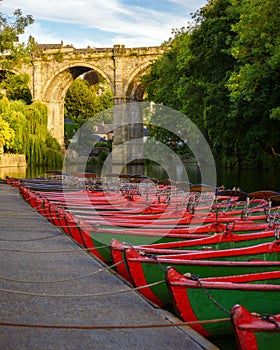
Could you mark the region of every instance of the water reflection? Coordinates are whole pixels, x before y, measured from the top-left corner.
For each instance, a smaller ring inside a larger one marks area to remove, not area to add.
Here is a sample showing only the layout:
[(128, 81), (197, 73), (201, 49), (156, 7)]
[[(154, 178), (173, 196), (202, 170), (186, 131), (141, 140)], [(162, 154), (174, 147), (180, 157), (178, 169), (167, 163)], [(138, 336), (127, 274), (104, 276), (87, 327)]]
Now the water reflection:
[[(142, 174), (151, 178), (155, 178), (161, 180), (167, 179), (169, 178), (175, 181), (197, 183), (201, 183), (201, 178), (199, 168), (196, 163), (186, 163), (181, 165), (177, 165), (169, 168), (165, 166), (165, 168), (158, 164), (149, 162), (144, 164), (128, 164), (122, 168), (121, 173), (126, 174)], [(98, 166), (89, 166), (86, 171), (95, 172), (100, 177), (102, 168)]]
[[(248, 192), (265, 189), (269, 190), (280, 191), (279, 180), (279, 173), (261, 169), (253, 169), (241, 170), (217, 168), (217, 186), (223, 185), (227, 188), (230, 189), (234, 187), (240, 187), (243, 191)], [(152, 178), (161, 179), (169, 178), (167, 172), (164, 168), (157, 164), (150, 163), (143, 165), (128, 165), (123, 169), (123, 173), (132, 174), (143, 174)], [(201, 183), (201, 176), (200, 169), (197, 163), (193, 162), (194, 163), (185, 162), (184, 165), (189, 180), (188, 181), (194, 184)], [(177, 181), (184, 181), (184, 171), (183, 167), (178, 166), (173, 169), (173, 177), (177, 179)], [(88, 170), (95, 172), (98, 176), (101, 172), (101, 167), (93, 166)], [(209, 168), (209, 172), (213, 171)]]
[(26, 177), (26, 168), (25, 166), (23, 167), (0, 167), (0, 178), (5, 180), (6, 176), (18, 178), (22, 178)]
[(264, 189), (269, 190), (280, 191), (279, 180), (279, 173), (275, 171), (273, 172), (268, 170), (260, 169), (249, 169), (245, 170), (227, 169), (218, 169), (218, 183), (223, 184), (228, 188), (231, 188), (235, 186), (238, 187), (247, 192), (250, 192)]
[[(279, 180), (279, 173), (261, 169), (239, 170), (218, 168), (217, 171), (217, 186), (223, 185), (227, 188), (239, 187), (246, 192), (250, 192), (263, 189), (278, 191), (280, 191)], [(128, 164), (122, 169), (122, 173), (131, 174), (143, 174), (149, 177), (162, 180), (168, 178), (167, 170), (155, 163), (150, 163), (148, 164)], [(168, 171), (176, 181), (186, 181), (185, 175), (187, 173), (188, 181), (194, 184), (201, 183), (201, 176), (199, 166), (195, 163), (187, 163), (185, 162), (183, 166), (177, 166)], [(7, 176), (19, 178), (30, 178), (40, 176), (44, 176), (47, 170), (54, 170), (40, 167), (31, 167), (27, 168), (23, 167), (8, 167), (6, 168), (0, 168), (0, 178), (3, 179)], [(99, 176), (101, 175), (102, 165), (92, 165), (87, 168), (87, 171), (95, 173)], [(74, 166), (68, 171), (76, 171), (75, 166)]]

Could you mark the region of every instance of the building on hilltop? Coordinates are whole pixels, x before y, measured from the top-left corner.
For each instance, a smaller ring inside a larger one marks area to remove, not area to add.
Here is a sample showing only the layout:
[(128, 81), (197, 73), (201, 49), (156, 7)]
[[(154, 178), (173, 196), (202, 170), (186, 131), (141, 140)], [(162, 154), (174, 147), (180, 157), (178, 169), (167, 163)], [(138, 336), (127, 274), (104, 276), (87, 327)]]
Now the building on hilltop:
[(58, 50), (62, 52), (71, 52), (75, 50), (76, 49), (72, 46), (74, 45), (63, 45), (63, 41), (62, 40), (60, 44), (38, 44), (37, 42), (37, 47), (39, 51), (43, 51), (48, 53), (57, 52)]

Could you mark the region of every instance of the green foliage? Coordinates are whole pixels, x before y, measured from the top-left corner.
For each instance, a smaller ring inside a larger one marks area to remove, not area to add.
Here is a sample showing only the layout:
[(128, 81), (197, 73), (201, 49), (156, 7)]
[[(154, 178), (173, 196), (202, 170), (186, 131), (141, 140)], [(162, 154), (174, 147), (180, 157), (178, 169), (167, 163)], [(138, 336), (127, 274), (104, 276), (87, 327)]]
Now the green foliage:
[(26, 138), (26, 119), (24, 113), (25, 108), (25, 104), (21, 101), (14, 102), (10, 102), (7, 97), (3, 97), (0, 101), (0, 115), (3, 120), (5, 120), (15, 133), (15, 136), (12, 143), (9, 146), (9, 151), (13, 153), (24, 153), (24, 150)]
[(7, 151), (13, 153), (25, 153), (28, 165), (32, 164), (46, 166), (61, 166), (62, 162), (62, 157), (60, 147), (57, 141), (49, 133), (47, 129), (48, 114), (48, 110), (46, 105), (40, 102), (36, 102), (32, 103), (31, 96), (28, 86), (29, 82), (29, 78), (27, 74), (17, 74), (11, 73), (21, 62), (30, 63), (30, 55), (36, 47), (34, 39), (30, 37), (27, 45), (18, 43), (18, 35), (22, 34), (27, 26), (33, 22), (32, 16), (23, 16), (21, 10), (15, 10), (13, 16), (9, 17), (0, 12), (0, 66), (1, 78), (0, 89), (5, 91), (0, 100), (0, 142), (1, 150)]
[(33, 17), (29, 15), (23, 16), (21, 9), (16, 9), (14, 12), (12, 17), (9, 17), (2, 13), (0, 13), (0, 70), (11, 71), (13, 67), (21, 62), (28, 52), (28, 45), (18, 43), (18, 36), (24, 33), (25, 28), (29, 25), (33, 23)]
[(20, 67), (21, 63), (30, 63), (30, 55), (33, 51), (35, 47), (34, 43), (34, 39), (30, 38), (27, 44), (21, 43), (18, 42), (18, 36), (24, 33), (25, 28), (29, 25), (33, 23), (33, 19), (31, 15), (23, 16), (21, 9), (14, 10), (14, 14), (10, 17), (0, 12), (0, 81), (0, 89), (5, 91), (7, 97), (12, 100), (21, 99), (30, 104), (31, 102), (31, 95), (29, 89), (29, 78), (27, 74), (19, 74), (15, 75), (13, 72), (16, 67)]
[(28, 74), (14, 74), (9, 72), (5, 72), (4, 76), (6, 77), (1, 81), (0, 85), (0, 89), (6, 90), (5, 91), (5, 93), (9, 100), (22, 100), (26, 102), (27, 104), (31, 104), (32, 100), (31, 91), (30, 93), (29, 86), (29, 82), (30, 78)]
[(64, 57), (63, 53), (59, 50), (60, 51), (55, 52), (53, 56), (56, 61), (58, 62), (62, 62)]
[(271, 119), (276, 119), (280, 121), (280, 107), (275, 107), (277, 108), (273, 108), (271, 111), (270, 116)]
[[(265, 0), (261, 2), (257, 0), (253, 0), (241, 2), (232, 0), (233, 4), (240, 13), (240, 19), (233, 28), (236, 34), (236, 39), (233, 43), (231, 50), (232, 55), (236, 58), (237, 62), (231, 75), (228, 81), (231, 99), (231, 117), (237, 120), (244, 120), (244, 130), (241, 135), (243, 138), (242, 146), (249, 149), (246, 151), (247, 159), (252, 159), (259, 164), (263, 164), (267, 160), (270, 164), (276, 154), (280, 149), (278, 113), (279, 113), (280, 93), (280, 87), (279, 83), (280, 73), (280, 47), (279, 24), (280, 10), (276, 0)], [(249, 146), (254, 144), (254, 149)]]
[(65, 103), (66, 115), (70, 117), (73, 121), (81, 125), (87, 120), (94, 115), (97, 111), (97, 96), (92, 91), (88, 82), (84, 80), (77, 78), (71, 85), (65, 97)]
[(28, 105), (22, 101), (9, 101), (7, 97), (3, 97), (0, 101), (0, 119), (1, 117), (0, 137), (6, 141), (3, 143), (4, 149), (12, 153), (22, 153), (26, 155), (27, 163), (35, 165), (61, 167), (62, 163), (62, 156), (60, 146), (57, 140), (52, 137), (47, 129), (48, 110), (46, 105), (40, 102), (35, 102), (30, 105)]
[(173, 39), (169, 41), (170, 49), (152, 67), (150, 74), (144, 78), (148, 85), (148, 99), (163, 104), (181, 111), (199, 127), (209, 142), (217, 162), (225, 166), (241, 168), (256, 167), (279, 167), (278, 158), (280, 151), (279, 125), (280, 79), (280, 40), (279, 27), (280, 9), (276, 0), (245, 0), (209, 0), (207, 5), (198, 11), (194, 16), (195, 26), (189, 30), (177, 31)]
[(181, 100), (178, 97), (178, 93), (180, 84), (180, 80), (186, 73), (186, 68), (182, 61), (182, 55), (187, 55), (187, 52), (189, 52), (188, 45), (190, 34), (183, 31), (176, 34), (175, 38), (170, 44), (170, 49), (158, 60), (152, 65), (150, 74), (142, 78), (145, 85), (147, 85), (147, 92), (149, 100), (152, 100), (157, 103), (164, 102), (165, 105), (178, 110), (182, 108)]
[(27, 127), (25, 115), (21, 112), (19, 111), (13, 110), (8, 114), (4, 114), (3, 117), (9, 124), (12, 129), (14, 130), (15, 134), (15, 136), (12, 144), (11, 145), (10, 150), (14, 153), (24, 153), (26, 141), (27, 141), (27, 135), (26, 133)]
[[(113, 107), (113, 95), (110, 89), (99, 88), (96, 92), (97, 93), (99, 93), (99, 89), (101, 90), (101, 94), (98, 96), (99, 102), (99, 113), (103, 111), (112, 107)], [(106, 119), (108, 120), (103, 120), (108, 123), (113, 121)], [(106, 115), (104, 114), (103, 114), (104, 116)]]
[(64, 128), (65, 132), (66, 140), (72, 138), (75, 131), (81, 127), (86, 122), (92, 119), (93, 122), (100, 122), (101, 118), (107, 123), (112, 123), (112, 113), (99, 113), (113, 107), (113, 94), (106, 86), (103, 79), (99, 79), (100, 84), (89, 85), (93, 78), (97, 79), (96, 76), (88, 75), (88, 80), (77, 78), (70, 86), (65, 97), (65, 116), (71, 120), (75, 124), (65, 124)]
[(79, 128), (79, 124), (77, 123), (70, 124), (68, 123), (64, 123), (64, 136), (66, 143), (66, 147), (68, 146), (69, 142), (69, 140), (71, 140), (76, 132)]
[(13, 142), (15, 137), (15, 133), (13, 129), (10, 126), (8, 122), (6, 122), (0, 115), (0, 145), (1, 151), (4, 147), (8, 150), (11, 146)]

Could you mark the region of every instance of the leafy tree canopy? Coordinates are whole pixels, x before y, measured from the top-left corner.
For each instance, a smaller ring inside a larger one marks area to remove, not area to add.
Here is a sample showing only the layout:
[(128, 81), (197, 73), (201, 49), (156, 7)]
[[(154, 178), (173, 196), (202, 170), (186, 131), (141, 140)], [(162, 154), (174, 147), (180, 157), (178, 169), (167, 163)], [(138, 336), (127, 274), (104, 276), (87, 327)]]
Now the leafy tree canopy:
[(110, 90), (109, 90), (101, 79), (101, 83), (96, 83), (91, 85), (90, 80), (78, 78), (77, 77), (71, 85), (68, 90), (65, 99), (65, 115), (80, 126), (85, 122), (91, 118), (93, 118), (99, 121), (99, 116), (98, 115), (100, 112), (113, 106), (113, 96)]
[(1, 154), (3, 152), (3, 148), (6, 147), (8, 149), (9, 149), (13, 142), (15, 137), (15, 132), (10, 126), (8, 122), (6, 122), (0, 115), (0, 148)]
[(217, 162), (225, 166), (236, 167), (265, 167), (278, 166), (278, 153), (280, 154), (279, 122), (280, 118), (280, 84), (280, 39), (279, 24), (280, 12), (277, 0), (209, 0), (206, 6), (197, 11), (193, 17), (195, 25), (183, 31), (176, 31), (173, 39), (169, 42), (170, 48), (152, 67), (151, 72), (145, 79), (148, 83), (148, 99), (163, 104), (181, 111), (199, 127), (209, 142)]
[(9, 71), (25, 57), (28, 52), (28, 47), (23, 43), (18, 43), (18, 36), (24, 33), (25, 28), (29, 25), (33, 23), (33, 17), (29, 15), (24, 16), (21, 9), (16, 9), (11, 17), (8, 16), (0, 12), (0, 57), (1, 55), (0, 64), (0, 69)]

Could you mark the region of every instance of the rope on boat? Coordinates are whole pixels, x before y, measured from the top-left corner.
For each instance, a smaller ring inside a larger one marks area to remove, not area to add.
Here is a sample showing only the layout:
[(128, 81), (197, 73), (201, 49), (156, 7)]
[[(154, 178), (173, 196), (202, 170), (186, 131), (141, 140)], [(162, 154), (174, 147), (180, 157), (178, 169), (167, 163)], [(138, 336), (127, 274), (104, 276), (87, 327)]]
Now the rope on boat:
[(140, 252), (140, 255), (143, 255), (149, 258), (151, 258), (155, 260), (156, 260), (157, 263), (164, 273), (165, 271), (165, 270), (158, 258), (159, 257), (155, 254), (143, 252), (143, 254), (140, 250), (139, 254)]
[(266, 314), (261, 314), (263, 315), (258, 315), (259, 318), (264, 321), (269, 322), (274, 324), (276, 329), (279, 331), (280, 331), (280, 325), (278, 321), (276, 319), (274, 315)]
[(231, 315), (231, 312), (224, 307), (219, 303), (211, 296), (209, 292), (205, 287), (201, 281), (198, 275), (194, 274), (193, 273), (190, 277), (190, 279), (191, 279), (198, 282), (201, 288), (211, 302), (213, 302), (220, 310), (229, 315)]
[(230, 321), (230, 318), (219, 318), (221, 319), (216, 319), (196, 321), (183, 322), (177, 323), (155, 324), (149, 324), (127, 325), (87, 325), (89, 326), (83, 325), (59, 325), (37, 324), (18, 323), (4, 322), (0, 322), (0, 326), (22, 327), (43, 328), (51, 328), (70, 329), (93, 330), (93, 329), (97, 330), (108, 329), (135, 329), (156, 328), (175, 327), (179, 327), (192, 325), (199, 324), (208, 324), (215, 323), (226, 322)]
[(58, 280), (45, 280), (35, 281), (19, 280), (6, 277), (2, 276), (0, 276), (0, 279), (5, 280), (10, 282), (27, 283), (34, 283), (38, 284), (49, 283), (59, 283), (66, 282), (79, 279), (90, 277), (96, 275), (100, 273), (111, 269), (115, 267), (124, 262), (124, 260), (122, 260), (112, 265), (104, 267), (104, 268), (98, 270), (84, 275), (76, 276)]
[(132, 292), (149, 287), (150, 287), (164, 283), (165, 283), (165, 280), (161, 280), (153, 283), (133, 288), (126, 289), (122, 289), (117, 291), (104, 292), (88, 294), (73, 295), (69, 294), (44, 294), (29, 292), (14, 290), (0, 289), (0, 292), (14, 294), (43, 297), (65, 298), (70, 298), (93, 297), (104, 296), (118, 294)]

